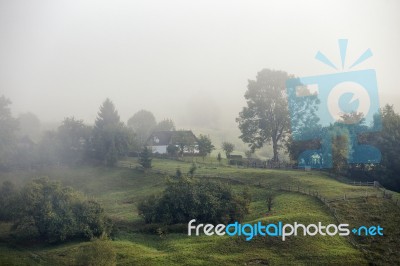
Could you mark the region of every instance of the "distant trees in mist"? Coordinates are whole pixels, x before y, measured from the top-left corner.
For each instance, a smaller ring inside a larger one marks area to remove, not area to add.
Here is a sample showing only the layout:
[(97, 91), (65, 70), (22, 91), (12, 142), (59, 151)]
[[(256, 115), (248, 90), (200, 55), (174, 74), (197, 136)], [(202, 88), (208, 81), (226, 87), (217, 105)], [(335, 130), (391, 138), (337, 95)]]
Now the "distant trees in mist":
[(0, 169), (29, 168), (61, 163), (71, 165), (86, 163), (94, 163), (109, 166), (114, 166), (120, 158), (126, 156), (131, 152), (139, 153), (153, 130), (175, 130), (174, 122), (170, 119), (165, 119), (157, 123), (152, 113), (144, 110), (139, 111), (128, 120), (128, 125), (122, 122), (114, 104), (110, 99), (106, 99), (100, 107), (94, 126), (87, 125), (82, 120), (71, 117), (65, 118), (57, 129), (40, 133), (40, 120), (32, 113), (21, 114), (18, 119), (12, 117), (10, 109), (11, 101), (1, 95), (0, 100)]

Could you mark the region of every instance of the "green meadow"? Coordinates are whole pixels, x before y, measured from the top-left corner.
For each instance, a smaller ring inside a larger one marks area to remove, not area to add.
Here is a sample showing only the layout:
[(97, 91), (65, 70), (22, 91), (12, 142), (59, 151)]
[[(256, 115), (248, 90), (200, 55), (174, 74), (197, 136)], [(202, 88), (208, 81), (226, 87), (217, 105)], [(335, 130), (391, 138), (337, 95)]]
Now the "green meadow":
[[(246, 187), (252, 196), (249, 213), (244, 222), (252, 223), (256, 221), (294, 223), (349, 223), (350, 227), (364, 225), (381, 225), (384, 229), (384, 236), (366, 237), (317, 236), (313, 237), (308, 236), (288, 237), (285, 242), (276, 237), (257, 237), (247, 242), (244, 237), (212, 236), (187, 236), (186, 225), (171, 227), (161, 225), (157, 228), (144, 224), (137, 212), (137, 205), (140, 200), (152, 194), (161, 192), (164, 188), (167, 175), (173, 175), (178, 167), (184, 173), (188, 172), (192, 162), (159, 159), (153, 159), (153, 169), (145, 172), (139, 169), (135, 159), (130, 159), (122, 162), (115, 168), (81, 166), (76, 168), (54, 167), (32, 172), (24, 171), (0, 174), (0, 182), (10, 180), (20, 186), (34, 177), (46, 176), (76, 189), (97, 200), (114, 222), (111, 245), (116, 254), (115, 261), (117, 265), (337, 265), (400, 264), (400, 256), (398, 252), (400, 245), (400, 208), (394, 203), (400, 196), (392, 191), (392, 199), (382, 198), (382, 191), (372, 187), (353, 186), (319, 171), (293, 171), (243, 168), (231, 167), (197, 159), (196, 177), (229, 183), (238, 192)], [(92, 242), (70, 242), (58, 245), (49, 245), (40, 243), (25, 245), (15, 243), (10, 236), (11, 225), (3, 222), (0, 226), (0, 265), (80, 265), (77, 258), (85, 247), (92, 245)], [(274, 196), (272, 211), (268, 212), (266, 198), (271, 192)], [(154, 229), (161, 229), (164, 234), (157, 234)]]

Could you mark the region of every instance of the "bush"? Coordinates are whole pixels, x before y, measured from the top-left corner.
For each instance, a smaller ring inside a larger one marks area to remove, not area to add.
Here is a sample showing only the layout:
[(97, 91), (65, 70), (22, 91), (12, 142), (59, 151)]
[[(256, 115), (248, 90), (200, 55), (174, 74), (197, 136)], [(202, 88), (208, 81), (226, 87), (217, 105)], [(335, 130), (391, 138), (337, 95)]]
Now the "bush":
[(14, 186), (11, 182), (7, 181), (5, 181), (0, 189), (0, 220), (5, 221), (11, 221), (13, 217), (13, 210), (15, 205), (16, 197), (16, 190)]
[(146, 223), (158, 223), (171, 224), (186, 223), (192, 219), (196, 219), (198, 222), (219, 223), (226, 223), (236, 221), (241, 221), (248, 212), (248, 207), (250, 200), (245, 192), (240, 195), (234, 193), (231, 188), (225, 185), (217, 183), (185, 177), (180, 177), (175, 181), (168, 180), (166, 190), (160, 195), (152, 196), (139, 203), (138, 207), (139, 213), (144, 219)]
[(74, 238), (82, 238), (89, 239), (108, 234), (111, 228), (110, 220), (106, 217), (102, 208), (97, 202), (87, 199), (81, 194), (68, 187), (63, 187), (57, 182), (51, 181), (46, 178), (40, 178), (34, 180), (25, 186), (20, 192), (16, 194), (17, 199), (13, 208), (12, 213), (14, 223), (13, 228), (13, 235), (19, 240), (39, 238), (48, 242), (60, 242)]
[(141, 166), (145, 169), (148, 169), (152, 167), (152, 161), (151, 157), (152, 153), (150, 149), (148, 147), (144, 147), (141, 153), (140, 152), (139, 162)]

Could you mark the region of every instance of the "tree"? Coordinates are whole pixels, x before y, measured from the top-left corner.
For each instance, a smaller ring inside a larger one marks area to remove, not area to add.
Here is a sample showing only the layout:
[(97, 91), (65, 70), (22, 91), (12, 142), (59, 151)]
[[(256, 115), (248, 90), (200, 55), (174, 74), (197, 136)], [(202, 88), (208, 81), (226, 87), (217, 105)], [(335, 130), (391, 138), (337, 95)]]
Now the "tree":
[(132, 128), (136, 135), (138, 139), (138, 141), (140, 145), (141, 146), (145, 145), (146, 142), (148, 138), (156, 126), (156, 121), (154, 115), (149, 111), (145, 110), (141, 110), (136, 113), (129, 119), (127, 123), (128, 127)]
[(278, 154), (280, 142), (284, 139), (289, 130), (290, 123), (287, 100), (285, 96), (286, 86), (286, 80), (291, 77), (286, 72), (264, 69), (257, 74), (256, 80), (249, 80), (245, 97), (247, 104), (239, 114), (239, 116), (236, 120), (242, 133), (240, 137), (245, 143), (248, 143), (252, 150), (262, 147), (266, 142), (272, 142), (273, 152), (273, 162), (279, 161)]
[(19, 125), (19, 135), (23, 137), (26, 136), (35, 141), (37, 141), (40, 139), (41, 127), (41, 123), (37, 116), (35, 114), (28, 112), (29, 113), (24, 113), (19, 115), (18, 120), (17, 118)]
[(212, 143), (210, 138), (207, 136), (200, 134), (199, 138), (198, 139), (198, 147), (199, 153), (202, 157), (203, 159), (215, 149), (215, 147)]
[(36, 162), (40, 165), (45, 166), (43, 165), (48, 165), (55, 164), (59, 162), (59, 157), (58, 159), (59, 153), (58, 154), (59, 149), (59, 140), (57, 136), (57, 132), (53, 131), (45, 131), (41, 139), (36, 148)]
[(233, 151), (235, 146), (233, 143), (227, 142), (223, 142), (222, 145), (222, 149), (223, 149), (225, 153), (227, 158), (229, 159), (230, 155)]
[(175, 131), (175, 125), (172, 119), (164, 119), (158, 123), (154, 129), (154, 131)]
[(93, 131), (93, 141), (94, 157), (103, 163), (108, 166), (114, 166), (119, 158), (126, 155), (132, 142), (132, 135), (130, 132), (120, 120), (118, 113), (110, 99), (107, 98), (102, 105), (98, 114)]
[(348, 160), (351, 153), (350, 140), (349, 134), (351, 134), (347, 128), (338, 126), (337, 125), (330, 128), (329, 133), (328, 133), (332, 142), (332, 153), (327, 156), (331, 156), (332, 160), (333, 171), (337, 174), (345, 174), (345, 170), (347, 170), (348, 166)]
[(152, 164), (151, 154), (151, 150), (146, 146), (145, 146), (140, 154), (139, 161), (140, 165), (144, 168), (147, 169), (151, 168)]
[[(396, 191), (400, 191), (400, 149), (400, 114), (396, 113), (392, 105), (387, 105), (381, 109), (381, 122), (382, 128), (380, 132), (373, 134), (369, 136), (369, 142), (380, 150), (382, 157), (380, 164), (373, 165), (372, 170), (366, 173), (369, 176), (370, 180), (378, 180), (383, 186)], [(379, 123), (378, 114), (377, 113), (374, 123), (376, 127)], [(365, 172), (361, 175), (365, 176)]]
[(245, 157), (246, 155), (247, 159), (250, 159), (252, 157), (253, 153), (253, 151), (252, 150), (248, 150), (245, 152)]
[(178, 151), (178, 147), (172, 144), (169, 144), (167, 147), (167, 152), (169, 156), (173, 157), (177, 155)]
[(84, 161), (85, 157), (85, 154), (88, 149), (91, 133), (91, 129), (83, 123), (83, 120), (78, 120), (73, 117), (69, 118), (65, 118), (61, 125), (58, 129), (57, 134), (59, 145), (58, 153), (61, 161), (68, 164), (73, 164)]
[(16, 142), (15, 136), (18, 128), (18, 124), (17, 120), (12, 117), (11, 112), (9, 105), (12, 103), (8, 99), (1, 95), (0, 100), (0, 168), (9, 168), (11, 163), (11, 159), (13, 155), (15, 150)]
[(185, 131), (181, 130), (176, 132), (173, 136), (172, 143), (176, 143), (175, 144), (178, 148), (179, 155), (183, 158), (184, 153), (194, 153), (195, 147), (197, 140), (197, 138), (189, 131)]
[[(320, 119), (316, 114), (320, 101), (317, 93), (312, 93), (307, 87), (302, 85), (299, 79), (292, 79), (289, 86), (291, 88), (288, 92), (288, 106), (290, 106), (291, 112), (291, 134), (284, 140), (288, 155), (289, 154), (290, 160), (297, 161), (302, 153), (306, 151), (318, 150), (320, 145), (321, 140), (326, 132), (326, 129), (319, 123)], [(315, 154), (310, 154), (310, 156), (315, 156)], [(314, 160), (308, 158), (312, 161)]]
[(17, 193), (14, 184), (9, 181), (5, 181), (0, 188), (0, 220), (3, 221), (10, 221), (14, 218), (15, 214), (14, 212), (16, 200)]

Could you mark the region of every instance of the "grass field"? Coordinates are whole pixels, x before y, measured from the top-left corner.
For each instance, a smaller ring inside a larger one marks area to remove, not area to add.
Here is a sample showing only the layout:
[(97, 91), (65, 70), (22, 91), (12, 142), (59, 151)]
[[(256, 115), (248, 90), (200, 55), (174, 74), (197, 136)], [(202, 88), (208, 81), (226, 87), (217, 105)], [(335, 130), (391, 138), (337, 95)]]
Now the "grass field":
[[(56, 167), (34, 172), (13, 172), (0, 175), (0, 181), (11, 180), (20, 185), (34, 177), (47, 176), (73, 187), (98, 200), (115, 223), (115, 228), (111, 244), (115, 251), (117, 265), (304, 265), (367, 265), (371, 262), (382, 264), (400, 264), (398, 249), (400, 242), (399, 224), (400, 210), (392, 201), (379, 197), (380, 192), (371, 187), (357, 187), (342, 183), (320, 172), (288, 171), (257, 169), (242, 169), (211, 164), (202, 164), (199, 158), (197, 175), (230, 183), (237, 191), (247, 187), (252, 195), (252, 200), (246, 222), (264, 221), (273, 222), (331, 223), (346, 222), (354, 226), (379, 224), (385, 228), (385, 237), (305, 237), (301, 236), (289, 238), (285, 241), (272, 237), (259, 237), (247, 242), (241, 237), (194, 236), (189, 238), (185, 233), (170, 232), (163, 236), (146, 232), (146, 226), (138, 215), (136, 205), (143, 197), (162, 191), (165, 183), (165, 172), (172, 175), (179, 167), (184, 174), (189, 170), (191, 163), (185, 162), (156, 159), (153, 162), (153, 170), (145, 173), (136, 169), (136, 160), (125, 161), (134, 168), (119, 167), (112, 169), (85, 166), (74, 168)], [(53, 246), (42, 244), (31, 246), (22, 246), (9, 243), (10, 224), (2, 223), (0, 227), (0, 265), (73, 265), (78, 263), (76, 258), (81, 250), (92, 242), (74, 242)], [(301, 187), (305, 189), (316, 191), (330, 200), (342, 198), (344, 194), (351, 199), (331, 201), (331, 209), (315, 197), (296, 192), (279, 191), (279, 186)], [(275, 195), (272, 212), (267, 215), (266, 194), (272, 189)], [(332, 212), (332, 206), (335, 210), (336, 218)], [(393, 193), (395, 198), (400, 195)]]

